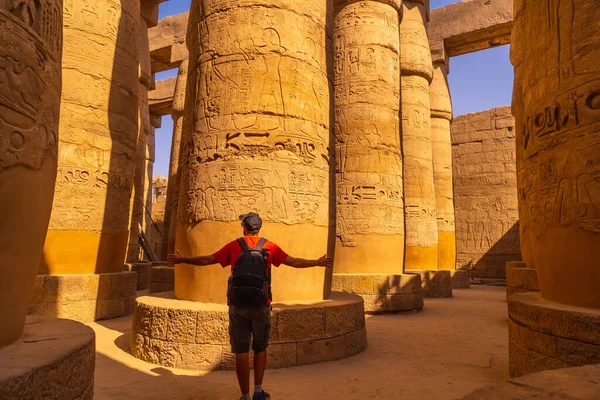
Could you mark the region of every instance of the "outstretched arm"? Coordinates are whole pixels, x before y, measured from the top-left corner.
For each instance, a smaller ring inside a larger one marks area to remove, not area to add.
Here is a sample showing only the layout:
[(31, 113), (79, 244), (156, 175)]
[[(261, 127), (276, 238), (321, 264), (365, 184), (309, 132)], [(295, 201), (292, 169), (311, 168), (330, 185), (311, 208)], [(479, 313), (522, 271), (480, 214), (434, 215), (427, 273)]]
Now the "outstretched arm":
[(296, 258), (288, 256), (283, 262), (283, 264), (290, 266), (294, 268), (308, 268), (312, 267), (321, 266), (329, 268), (333, 268), (333, 259), (326, 256), (321, 257), (317, 260), (311, 260), (299, 258)]
[(196, 257), (185, 257), (180, 254), (170, 254), (167, 258), (168, 265), (173, 266), (171, 265), (178, 264), (190, 264), (200, 266), (204, 266), (216, 264), (218, 263), (216, 259), (213, 255), (202, 256)]

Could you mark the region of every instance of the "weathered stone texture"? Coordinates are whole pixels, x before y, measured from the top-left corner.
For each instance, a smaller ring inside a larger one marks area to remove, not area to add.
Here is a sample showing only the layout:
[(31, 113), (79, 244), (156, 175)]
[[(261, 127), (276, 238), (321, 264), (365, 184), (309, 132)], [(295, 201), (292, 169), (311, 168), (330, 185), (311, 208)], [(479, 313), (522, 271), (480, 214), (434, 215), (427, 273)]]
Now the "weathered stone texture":
[(67, 275), (40, 275), (36, 276), (34, 295), (29, 306), (28, 314), (56, 318), (66, 318), (85, 323), (101, 319), (117, 318), (132, 313), (136, 294), (137, 282), (137, 272), (123, 272), (117, 273), (77, 275), (73, 274)]
[(173, 267), (163, 266), (153, 266), (151, 273), (151, 278), (150, 289), (149, 293), (155, 293), (170, 292), (174, 290), (175, 275), (175, 271)]
[(539, 285), (537, 275), (537, 270), (533, 268), (528, 268), (526, 264), (522, 262), (507, 262), (506, 269), (507, 297), (516, 293), (531, 292), (535, 292), (539, 291)]
[(129, 236), (130, 204), (134, 176), (138, 134), (139, 78), (139, 58), (138, 54), (140, 5), (139, 0), (123, 2), (94, 0), (89, 2), (66, 0), (64, 4), (64, 46), (62, 54), (63, 71), (62, 100), (60, 122), (58, 171), (52, 215), (40, 270), (41, 274), (118, 272), (122, 270)]
[(423, 298), (449, 298), (453, 296), (453, 283), (451, 271), (439, 270), (425, 270), (421, 271), (417, 270), (411, 270), (410, 274), (420, 275), (420, 280), (422, 287), (422, 294)]
[(515, 68), (515, 79), (512, 108), (517, 121), (516, 130), (520, 224), (523, 260), (529, 267), (537, 269), (540, 289), (544, 298), (562, 303), (600, 309), (598, 254), (600, 246), (600, 139), (600, 45), (598, 39), (598, 21), (600, 17), (600, 3), (583, 0), (556, 3), (539, 0), (515, 3), (515, 17), (510, 58)]
[(438, 269), (438, 241), (432, 153), (432, 141), (430, 99), (429, 87), (434, 73), (425, 25), (428, 5), (413, 1), (404, 1), (403, 6), (403, 16), (400, 26), (400, 45), (402, 144), (404, 159), (404, 184), (405, 206), (406, 244), (405, 270), (425, 269), (434, 270)]
[(95, 364), (95, 336), (92, 329), (77, 322), (60, 319), (52, 319), (40, 317), (27, 317), (23, 334), (20, 340), (0, 350), (0, 398), (4, 400), (46, 400), (50, 399), (71, 400), (92, 400)]
[(543, 299), (540, 294), (535, 292), (516, 294), (509, 296), (509, 365), (511, 376), (515, 377), (544, 370), (561, 368), (572, 366), (600, 363), (600, 311), (586, 308), (564, 305)]
[(137, 290), (145, 290), (150, 286), (152, 265), (150, 262), (140, 262), (142, 263), (125, 264), (125, 271), (135, 272), (137, 275)]
[[(173, 292), (137, 298), (130, 347), (133, 355), (145, 361), (166, 366), (195, 370), (234, 369), (235, 357), (230, 351), (228, 331), (229, 323), (227, 306), (222, 305), (175, 300)], [(335, 360), (358, 354), (366, 348), (367, 342), (363, 302), (358, 296), (344, 293), (334, 293), (331, 300), (308, 305), (294, 305), (274, 304), (271, 316), (271, 331), (268, 368), (282, 368)]]
[[(190, 9), (188, 47), (190, 54), (189, 75), (194, 84), (187, 85), (192, 121), (184, 125), (184, 148), (181, 166), (181, 193), (176, 242), (177, 249), (184, 255), (203, 254), (215, 251), (228, 239), (240, 234), (239, 215), (249, 211), (259, 212), (265, 221), (265, 235), (291, 254), (307, 258), (317, 258), (326, 253), (328, 240), (330, 169), (330, 99), (326, 49), (331, 47), (331, 24), (327, 24), (327, 15), (331, 15), (333, 4), (325, 0), (310, 0), (288, 3), (283, 8), (278, 0), (252, 1), (224, 8), (218, 2), (194, 0)], [(225, 303), (227, 271), (217, 266), (200, 269), (183, 264), (176, 266), (175, 294), (180, 299)], [(278, 284), (273, 293), (276, 301), (297, 300), (322, 300), (324, 293), (325, 270), (320, 268), (301, 270), (283, 267), (274, 270), (273, 275)], [(305, 234), (300, 238), (296, 233), (299, 225)]]
[(152, 71), (158, 72), (178, 67), (180, 62), (187, 58), (188, 51), (185, 43), (188, 24), (189, 11), (181, 14), (166, 17), (160, 20), (157, 25), (149, 30), (150, 50), (152, 65)]
[(457, 269), (469, 269), (473, 278), (506, 278), (506, 261), (521, 260), (519, 240), (514, 119), (511, 115), (509, 106), (457, 117), (452, 121), (452, 142), (455, 206), (456, 217)]
[(400, 104), (399, 37), (399, 10), (390, 5), (375, 1), (344, 3), (337, 6), (334, 14), (335, 104), (337, 236), (336, 244), (335, 271), (341, 273), (403, 273), (402, 261), (403, 253), (400, 249), (404, 242), (404, 213), (399, 111)]
[(57, 166), (57, 148), (61, 85), (62, 17), (62, 1), (58, 0), (37, 1), (35, 5), (29, 2), (0, 1), (0, 197), (1, 201), (0, 214), (0, 274), (0, 318), (2, 325), (0, 332), (0, 347), (18, 339), (22, 331), (29, 298), (32, 293), (34, 278), (41, 256), (51, 210)]

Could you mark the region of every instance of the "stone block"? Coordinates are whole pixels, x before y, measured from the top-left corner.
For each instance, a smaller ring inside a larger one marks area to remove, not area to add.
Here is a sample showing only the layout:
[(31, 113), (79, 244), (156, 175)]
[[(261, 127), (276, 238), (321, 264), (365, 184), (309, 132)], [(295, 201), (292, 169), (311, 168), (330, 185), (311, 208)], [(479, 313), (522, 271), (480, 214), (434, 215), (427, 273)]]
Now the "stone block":
[[(327, 336), (338, 336), (347, 332), (350, 332), (357, 329), (356, 316), (356, 305), (352, 304), (349, 304), (344, 306), (327, 308), (325, 309), (326, 317), (325, 327)], [(360, 319), (364, 319), (364, 317)]]
[(178, 368), (196, 370), (217, 370), (221, 368), (222, 346), (220, 345), (196, 344), (180, 344), (176, 362), (176, 367)]
[(45, 276), (46, 275), (37, 275), (34, 284), (33, 292), (31, 300), (31, 303), (39, 303), (43, 301), (44, 292)]
[(509, 320), (509, 337), (516, 343), (528, 349), (547, 356), (555, 358), (557, 357), (557, 338), (553, 336), (543, 334), (538, 332), (532, 331)]
[(572, 365), (554, 358), (535, 352), (509, 339), (509, 370), (510, 376), (514, 378), (533, 373), (553, 369), (566, 368), (572, 366)]
[(85, 301), (62, 302), (50, 303), (44, 303), (49, 309), (53, 310), (53, 317), (59, 318), (63, 318), (85, 323), (95, 321), (98, 310), (98, 305), (96, 300), (87, 300)]
[(363, 351), (367, 348), (367, 332), (365, 328), (364, 328), (357, 331), (345, 334), (344, 337), (345, 353), (346, 357), (357, 355)]
[(167, 337), (166, 339), (168, 342), (191, 343), (196, 343), (196, 332), (198, 316), (196, 312), (190, 310), (168, 309)]
[(451, 271), (450, 270), (452, 282), (452, 289), (466, 289), (470, 288), (470, 280), (469, 271), (465, 270), (455, 270)]
[(278, 311), (278, 338), (280, 342), (285, 342), (303, 340), (309, 340), (315, 338), (322, 338), (325, 334), (325, 310), (321, 307), (310, 308), (288, 309)]
[(96, 320), (116, 318), (125, 315), (125, 302), (124, 298), (119, 297), (105, 300), (98, 300), (96, 304), (96, 313), (95, 318)]
[(344, 336), (333, 337), (335, 338), (317, 340), (306, 342), (297, 342), (297, 365), (303, 365), (336, 360), (346, 357), (346, 352)]
[(134, 339), (132, 345), (131, 351), (133, 356), (147, 362), (154, 364), (159, 364), (159, 356), (150, 345), (151, 339), (148, 337), (138, 334), (136, 334)]
[(225, 344), (229, 343), (229, 318), (227, 313), (223, 312), (198, 312), (197, 315), (196, 333), (195, 342), (199, 344)]
[(556, 358), (566, 362), (572, 365), (578, 366), (592, 364), (600, 364), (600, 346), (590, 344), (567, 339), (557, 338), (556, 341)]
[[(221, 346), (222, 350), (221, 367), (222, 370), (235, 370), (236, 366), (236, 355), (231, 352), (230, 344)], [(249, 355), (249, 360), (250, 368), (253, 369), (254, 352), (250, 350)], [(270, 358), (271, 356), (270, 352), (268, 358)]]
[(135, 296), (137, 288), (137, 276), (135, 272), (124, 272), (120, 273), (112, 274), (111, 290), (111, 294), (110, 298), (123, 297), (128, 297)]
[[(176, 367), (177, 359), (179, 348), (179, 343), (159, 340), (155, 339), (150, 339), (149, 347), (149, 351), (156, 355), (157, 360), (156, 364), (168, 367)], [(153, 355), (152, 358), (156, 358)]]
[(268, 351), (267, 368), (285, 368), (292, 367), (297, 365), (297, 343), (281, 343), (279, 344), (273, 344), (269, 345)]
[(152, 323), (150, 337), (154, 339), (166, 340), (167, 336), (167, 328), (169, 321), (168, 310), (166, 309), (156, 307), (152, 307)]
[(13, 400), (34, 399), (34, 372), (29, 368), (24, 367), (18, 368), (9, 368), (0, 366), (0, 399), (7, 400)]
[(276, 343), (278, 340), (278, 329), (279, 325), (278, 323), (279, 319), (279, 315), (277, 311), (271, 311), (271, 326), (269, 339), (269, 343)]
[(95, 275), (59, 275), (51, 276), (49, 275), (45, 277), (43, 302), (70, 302), (86, 300), (92, 300), (96, 298), (98, 290), (98, 281)]
[(365, 304), (363, 299), (362, 301), (361, 301), (355, 305), (355, 314), (354, 316), (356, 324), (356, 329), (362, 329), (365, 325), (365, 316), (364, 318), (365, 310)]
[(103, 299), (105, 300), (113, 297), (112, 280), (114, 274), (99, 274), (96, 275), (99, 282), (97, 297), (99, 299)]
[(363, 275), (343, 275), (343, 292), (355, 294), (369, 294), (373, 293), (374, 289), (374, 283), (373, 276)]

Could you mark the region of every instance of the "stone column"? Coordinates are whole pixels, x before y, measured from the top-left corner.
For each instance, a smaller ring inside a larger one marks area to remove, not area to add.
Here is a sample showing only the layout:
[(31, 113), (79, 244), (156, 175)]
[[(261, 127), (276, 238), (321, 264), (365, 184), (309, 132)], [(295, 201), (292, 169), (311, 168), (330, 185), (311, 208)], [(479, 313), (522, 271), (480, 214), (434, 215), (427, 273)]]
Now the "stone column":
[(173, 129), (169, 168), (167, 197), (165, 206), (164, 215), (162, 247), (162, 255), (164, 260), (168, 254), (175, 252), (175, 236), (177, 219), (180, 178), (179, 170), (180, 160), (180, 151), (182, 136), (184, 116), (184, 111), (188, 73), (189, 60), (185, 60), (180, 64), (173, 99), (172, 109)]
[(40, 7), (30, 8), (24, 5), (0, 2), (0, 196), (2, 203), (0, 210), (0, 269), (2, 276), (0, 280), (0, 318), (2, 325), (0, 332), (0, 348), (20, 338), (23, 330), (28, 303), (32, 294), (37, 266), (41, 257), (52, 205), (57, 162), (57, 137), (59, 118), (61, 83), (62, 15), (62, 1), (44, 1)]
[(451, 124), (452, 118), (452, 106), (447, 76), (449, 67), (444, 63), (434, 63), (433, 78), (430, 88), (431, 121), (433, 160), (434, 184), (436, 199), (436, 207), (438, 234), (438, 269), (451, 271), (454, 288), (469, 288), (469, 271), (456, 270), (456, 257), (457, 253), (455, 227), (455, 215), (453, 189)]
[(34, 297), (30, 310), (34, 314), (66, 317), (84, 321), (124, 314), (132, 308), (135, 291), (135, 273), (123, 273), (129, 233), (130, 203), (134, 177), (138, 132), (139, 79), (138, 74), (138, 56), (140, 1), (95, 0), (87, 2), (65, 0), (64, 7), (63, 87), (59, 132), (59, 155), (54, 204), (37, 283), (42, 293), (38, 298)]
[[(402, 143), (404, 159), (404, 187), (406, 239), (405, 254), (405, 270), (432, 271), (438, 270), (438, 241), (436, 211), (436, 199), (434, 184), (431, 115), (429, 86), (433, 76), (433, 70), (430, 49), (425, 25), (427, 21), (428, 4), (421, 1), (404, 1), (403, 6), (403, 17), (400, 27), (400, 44)], [(442, 286), (451, 283), (449, 273), (437, 274), (423, 272), (423, 285), (444, 278)], [(442, 292), (438, 296), (445, 297), (451, 294), (451, 288)]]
[(423, 307), (419, 275), (403, 275), (404, 241), (404, 213), (399, 111), (400, 104), (399, 37), (399, 21), (400, 1), (373, 1), (351, 2), (341, 0), (335, 3), (334, 32), (335, 114), (337, 204), (337, 235), (335, 257), (334, 289), (345, 291), (356, 291), (352, 284), (358, 279), (369, 281), (368, 290), (361, 291), (366, 311), (405, 310)]
[[(180, 203), (176, 242), (177, 249), (187, 256), (211, 253), (243, 233), (237, 216), (248, 211), (259, 212), (265, 223), (261, 235), (279, 244), (284, 250), (298, 257), (317, 258), (326, 253), (328, 233), (330, 102), (325, 49), (332, 38), (327, 33), (327, 0), (296, 2), (281, 8), (278, 0), (250, 3), (243, 7), (221, 8), (218, 2), (197, 0), (192, 3), (188, 46), (190, 53), (190, 74), (195, 77), (197, 85), (187, 85), (195, 94), (193, 131), (186, 135), (186, 152), (183, 157)], [(224, 303), (229, 272), (218, 266), (199, 268), (188, 265), (177, 265), (175, 294), (178, 299)], [(275, 301), (294, 300), (318, 300), (323, 298), (325, 272), (323, 268), (299, 270), (283, 266), (273, 271)]]
[[(600, 84), (600, 34), (598, 27), (600, 4), (583, 0), (552, 2), (534, 0), (516, 2), (511, 52), (511, 60), (515, 68), (515, 83), (512, 109), (516, 119), (517, 147), (517, 181), (519, 193), (519, 212), (524, 261), (537, 269), (541, 294), (533, 293), (516, 294), (509, 297), (510, 337), (510, 369), (513, 376), (565, 366), (600, 362), (600, 295), (600, 272), (598, 254), (600, 242)], [(539, 342), (549, 343), (551, 339), (554, 346), (539, 346)]]

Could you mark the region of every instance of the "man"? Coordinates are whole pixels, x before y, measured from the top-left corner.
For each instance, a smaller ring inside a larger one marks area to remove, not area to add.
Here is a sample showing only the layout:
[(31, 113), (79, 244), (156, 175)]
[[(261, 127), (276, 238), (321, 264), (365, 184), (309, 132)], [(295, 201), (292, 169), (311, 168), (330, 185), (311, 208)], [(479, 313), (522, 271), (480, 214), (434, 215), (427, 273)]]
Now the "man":
[[(236, 372), (242, 396), (240, 400), (260, 400), (269, 399), (270, 395), (262, 390), (262, 383), (267, 360), (267, 350), (271, 327), (270, 312), (271, 308), (270, 283), (268, 281), (269, 294), (264, 303), (256, 307), (240, 307), (230, 304), (229, 309), (229, 330), (232, 353), (236, 354)], [(232, 276), (236, 275), (233, 271), (238, 259), (247, 251), (252, 251), (263, 242), (258, 235), (262, 225), (262, 219), (258, 214), (252, 212), (239, 216), (243, 230), (243, 240), (248, 248), (243, 249), (239, 241), (232, 241), (212, 255), (189, 258), (172, 254), (168, 256), (169, 265), (181, 263), (203, 266), (219, 264), (223, 267), (232, 266)], [(306, 268), (319, 266), (333, 268), (333, 259), (324, 256), (317, 260), (310, 260), (292, 257), (288, 255), (274, 243), (267, 241), (261, 247), (269, 270), (272, 264), (277, 267), (282, 264), (297, 268)], [(252, 348), (254, 352), (254, 372), (255, 388), (253, 397), (250, 397), (250, 374), (249, 361), (250, 339), (252, 334)]]

